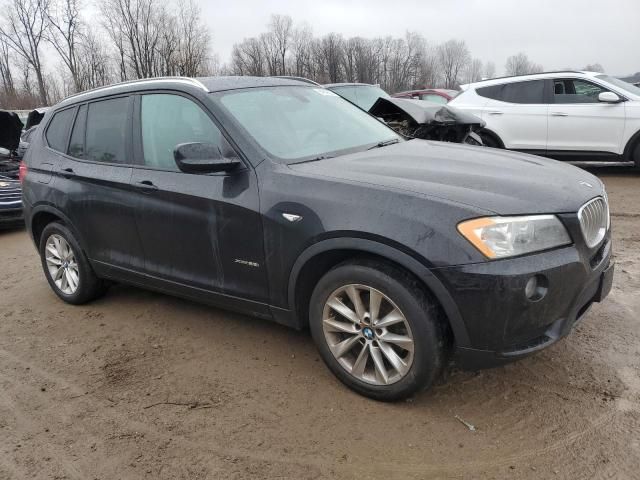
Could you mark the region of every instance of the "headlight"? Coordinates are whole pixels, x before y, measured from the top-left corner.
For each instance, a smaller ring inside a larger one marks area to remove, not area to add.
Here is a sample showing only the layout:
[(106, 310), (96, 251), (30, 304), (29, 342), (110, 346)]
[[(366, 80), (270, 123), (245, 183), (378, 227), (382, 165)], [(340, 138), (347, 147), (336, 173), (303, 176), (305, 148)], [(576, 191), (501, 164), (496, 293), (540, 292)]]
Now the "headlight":
[(537, 215), (533, 216), (503, 217), (486, 217), (465, 221), (458, 224), (458, 231), (482, 253), (489, 259), (495, 259), (516, 256), (570, 244), (571, 240), (563, 224), (555, 215)]

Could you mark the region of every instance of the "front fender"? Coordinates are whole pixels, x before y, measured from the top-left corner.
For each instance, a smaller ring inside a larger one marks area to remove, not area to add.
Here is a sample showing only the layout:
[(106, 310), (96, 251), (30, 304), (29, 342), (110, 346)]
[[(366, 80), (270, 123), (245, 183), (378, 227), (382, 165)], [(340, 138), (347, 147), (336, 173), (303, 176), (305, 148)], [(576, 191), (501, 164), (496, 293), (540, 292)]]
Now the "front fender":
[(294, 264), (290, 274), (288, 286), (288, 296), (289, 306), (292, 312), (296, 312), (296, 287), (300, 273), (306, 263), (316, 256), (326, 252), (340, 250), (354, 250), (375, 255), (385, 258), (409, 271), (421, 280), (439, 302), (448, 318), (457, 345), (462, 347), (470, 345), (468, 333), (457, 306), (440, 280), (422, 263), (410, 255), (386, 244), (367, 239), (351, 237), (342, 237), (338, 238), (332, 238), (320, 241), (306, 248), (298, 257)]

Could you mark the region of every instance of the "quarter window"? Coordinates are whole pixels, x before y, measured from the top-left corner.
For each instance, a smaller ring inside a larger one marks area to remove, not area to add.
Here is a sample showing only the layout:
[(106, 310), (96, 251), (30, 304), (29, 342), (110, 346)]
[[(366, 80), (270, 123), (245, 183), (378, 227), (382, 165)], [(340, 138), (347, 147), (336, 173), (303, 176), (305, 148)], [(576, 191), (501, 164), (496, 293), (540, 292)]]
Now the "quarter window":
[(510, 103), (525, 104), (544, 104), (544, 80), (534, 80), (532, 81), (518, 82), (505, 84), (502, 96), (502, 101)]
[(142, 96), (141, 107), (141, 130), (145, 165), (156, 168), (178, 171), (173, 155), (173, 151), (177, 145), (185, 143), (207, 143), (216, 145), (223, 156), (230, 157), (236, 156), (224, 139), (220, 131), (214, 123), (196, 103), (182, 96), (169, 94), (148, 94)]
[(50, 148), (62, 153), (66, 152), (69, 130), (75, 112), (75, 108), (68, 108), (68, 109), (55, 113), (47, 129), (46, 136), (47, 142)]
[(476, 90), (477, 94), (483, 97), (496, 100), (502, 100), (502, 92), (504, 85), (493, 85), (491, 86), (479, 88)]
[(554, 81), (554, 103), (559, 104), (590, 103), (599, 103), (598, 98), (599, 94), (608, 91), (600, 86), (584, 80), (574, 79), (559, 79)]
[(126, 133), (128, 124), (127, 120), (129, 99), (127, 96), (113, 99), (100, 101), (89, 104), (86, 123), (86, 139), (84, 156), (89, 160), (111, 163), (126, 163)]

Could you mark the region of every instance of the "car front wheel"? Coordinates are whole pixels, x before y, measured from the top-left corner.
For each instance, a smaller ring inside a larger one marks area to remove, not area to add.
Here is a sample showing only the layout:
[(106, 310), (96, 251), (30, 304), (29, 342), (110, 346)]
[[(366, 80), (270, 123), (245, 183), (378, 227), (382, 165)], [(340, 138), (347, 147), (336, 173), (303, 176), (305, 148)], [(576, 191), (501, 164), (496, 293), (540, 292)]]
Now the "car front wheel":
[(330, 271), (320, 280), (313, 293), (310, 304), (310, 326), (313, 338), (325, 363), (344, 384), (361, 394), (377, 400), (390, 401), (402, 399), (430, 386), (440, 373), (443, 363), (443, 339), (439, 310), (412, 276), (390, 265), (366, 260), (342, 264)]

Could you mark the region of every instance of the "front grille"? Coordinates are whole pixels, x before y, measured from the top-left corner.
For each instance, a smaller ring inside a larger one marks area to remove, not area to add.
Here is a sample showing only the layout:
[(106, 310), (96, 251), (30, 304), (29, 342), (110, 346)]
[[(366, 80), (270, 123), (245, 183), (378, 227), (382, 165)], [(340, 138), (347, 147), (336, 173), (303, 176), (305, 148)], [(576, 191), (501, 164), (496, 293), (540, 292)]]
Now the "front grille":
[(596, 246), (602, 241), (606, 234), (609, 225), (609, 210), (607, 202), (601, 197), (597, 197), (582, 206), (578, 213), (581, 228), (583, 236), (588, 247), (592, 248)]

